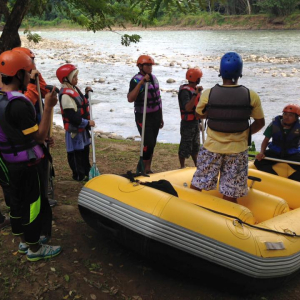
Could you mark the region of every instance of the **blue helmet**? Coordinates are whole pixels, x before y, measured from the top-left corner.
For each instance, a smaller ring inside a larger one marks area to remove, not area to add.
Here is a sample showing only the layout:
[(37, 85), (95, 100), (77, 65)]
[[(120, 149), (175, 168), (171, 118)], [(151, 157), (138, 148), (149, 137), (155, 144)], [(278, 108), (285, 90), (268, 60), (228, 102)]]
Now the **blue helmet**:
[(238, 53), (234, 52), (229, 52), (225, 54), (224, 54), (222, 58), (221, 57), (220, 68), (220, 76), (225, 79), (238, 79), (236, 78), (242, 77), (243, 61), (241, 57)]

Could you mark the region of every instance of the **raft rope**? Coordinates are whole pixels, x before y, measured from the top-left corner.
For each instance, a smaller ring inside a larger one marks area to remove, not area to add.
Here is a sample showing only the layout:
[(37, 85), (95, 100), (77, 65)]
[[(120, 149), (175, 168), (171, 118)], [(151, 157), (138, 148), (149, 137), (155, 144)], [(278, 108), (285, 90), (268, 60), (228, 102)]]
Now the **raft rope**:
[(212, 212), (220, 215), (235, 219), (240, 225), (246, 225), (255, 229), (256, 229), (272, 233), (274, 233), (286, 236), (293, 237), (300, 237), (300, 235), (298, 235), (294, 232), (290, 231), (293, 233), (282, 232), (266, 228), (259, 227), (245, 222), (243, 221), (239, 218), (238, 217), (227, 214), (210, 209), (199, 205), (195, 204), (197, 206)]
[[(239, 218), (235, 216), (216, 211), (212, 209), (207, 208), (200, 205), (194, 204), (194, 205), (209, 211), (226, 217), (231, 218), (235, 220), (241, 225), (245, 225), (255, 229), (264, 231), (277, 234), (286, 236), (291, 237), (300, 237), (300, 235), (298, 235), (294, 232), (291, 231), (291, 233), (286, 232), (282, 232), (266, 228), (259, 227), (245, 222), (243, 221)], [(124, 177), (130, 180), (131, 182), (141, 184), (145, 184), (137, 180), (134, 178), (136, 174), (134, 174), (130, 171), (127, 171), (127, 174), (121, 175)], [(248, 178), (253, 180), (254, 181), (262, 181), (260, 180), (262, 179), (251, 176), (248, 177)]]

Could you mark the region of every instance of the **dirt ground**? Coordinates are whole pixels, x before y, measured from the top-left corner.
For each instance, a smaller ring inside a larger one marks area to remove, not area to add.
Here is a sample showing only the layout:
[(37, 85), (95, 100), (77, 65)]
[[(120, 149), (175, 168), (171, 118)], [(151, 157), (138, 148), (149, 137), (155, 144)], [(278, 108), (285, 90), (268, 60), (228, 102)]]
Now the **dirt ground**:
[[(11, 234), (10, 227), (0, 231), (0, 299), (29, 299), (111, 299), (142, 300), (153, 299), (157, 300), (170, 299), (186, 300), (215, 299), (236, 299), (263, 300), (300, 299), (300, 275), (281, 286), (274, 286), (274, 290), (265, 292), (240, 295), (217, 289), (218, 282), (193, 280), (164, 266), (158, 266), (147, 260), (107, 237), (89, 227), (82, 219), (77, 207), (77, 198), (83, 184), (71, 180), (71, 173), (67, 164), (63, 135), (54, 129), (56, 145), (52, 151), (56, 173), (55, 182), (55, 198), (58, 202), (57, 206), (53, 208), (53, 235), (51, 245), (59, 245), (63, 246), (63, 252), (54, 259), (33, 263), (27, 261), (25, 256), (17, 253), (18, 239)], [(97, 165), (101, 173), (125, 174), (127, 170), (135, 170), (139, 157), (139, 142), (134, 142), (103, 139), (97, 138), (96, 143)], [(163, 144), (157, 144), (153, 168), (156, 172), (178, 168), (177, 145)], [(9, 211), (5, 208), (2, 195), (0, 205), (2, 211)], [(191, 159), (187, 165), (192, 166)]]

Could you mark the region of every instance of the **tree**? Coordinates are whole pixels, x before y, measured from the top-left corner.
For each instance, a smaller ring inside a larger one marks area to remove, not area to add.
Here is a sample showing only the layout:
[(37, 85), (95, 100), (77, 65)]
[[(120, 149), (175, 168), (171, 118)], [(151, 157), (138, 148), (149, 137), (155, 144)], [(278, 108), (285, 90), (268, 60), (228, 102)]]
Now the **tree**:
[[(88, 30), (98, 31), (107, 28), (111, 29), (113, 25), (125, 27), (126, 22), (143, 26), (147, 26), (156, 16), (162, 3), (166, 8), (176, 6), (180, 11), (187, 12), (192, 11), (199, 6), (199, 1), (195, 0), (120, 0), (115, 1), (111, 0), (18, 0), (0, 0), (0, 19), (4, 19), (5, 23), (0, 40), (0, 53), (20, 45), (20, 39), (18, 31), (23, 20), (26, 15), (39, 16), (48, 11), (51, 11), (54, 7), (58, 10), (64, 12), (70, 20), (80, 25)], [(132, 42), (136, 42), (141, 38), (137, 35), (124, 35), (122, 38), (122, 43), (127, 46)]]
[(270, 13), (276, 16), (284, 16), (289, 15), (295, 11), (295, 9), (299, 4), (299, 0), (258, 0), (256, 5), (260, 7), (263, 11)]

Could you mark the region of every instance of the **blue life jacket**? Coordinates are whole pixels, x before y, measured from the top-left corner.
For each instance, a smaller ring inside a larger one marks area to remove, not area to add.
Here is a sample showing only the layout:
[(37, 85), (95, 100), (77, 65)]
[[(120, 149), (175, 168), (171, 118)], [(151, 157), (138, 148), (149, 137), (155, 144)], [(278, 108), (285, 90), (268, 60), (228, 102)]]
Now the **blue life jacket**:
[(272, 140), (268, 145), (269, 150), (281, 155), (283, 157), (287, 155), (290, 155), (295, 154), (300, 152), (299, 139), (300, 141), (300, 123), (298, 119), (293, 126), (288, 132), (286, 135), (284, 132), (283, 127), (281, 123), (282, 117), (283, 116), (277, 116), (272, 122)]

